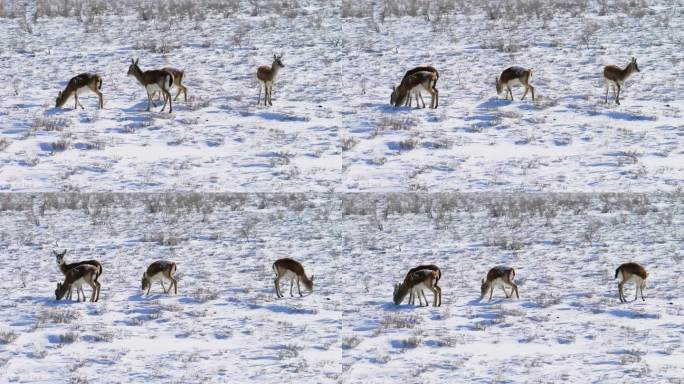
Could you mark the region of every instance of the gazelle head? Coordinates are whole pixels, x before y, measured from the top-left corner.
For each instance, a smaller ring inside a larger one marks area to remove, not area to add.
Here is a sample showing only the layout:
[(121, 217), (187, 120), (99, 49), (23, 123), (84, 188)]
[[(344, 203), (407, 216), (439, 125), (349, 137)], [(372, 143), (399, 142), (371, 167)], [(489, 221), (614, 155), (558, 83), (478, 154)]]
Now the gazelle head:
[(61, 283), (58, 282), (57, 285), (55, 292), (55, 294), (56, 300), (60, 300), (64, 297), (68, 290), (68, 287), (67, 287)]
[(499, 94), (503, 91), (503, 87), (501, 82), (499, 78), (500, 77), (496, 77), (495, 79), (496, 83), (496, 88), (497, 94)]
[(490, 281), (488, 281), (483, 278), (482, 277), (481, 286), (481, 299), (485, 297), (486, 294), (489, 290), (491, 286), (492, 282)]
[(632, 57), (629, 66), (628, 64), (628, 68), (630, 67), (637, 72), (640, 72), (640, 70), (637, 64), (636, 58), (634, 57)]
[(397, 283), (394, 287), (393, 297), (393, 301), (395, 305), (399, 305), (404, 299), (409, 291), (407, 289), (403, 289), (403, 284)]
[(141, 288), (144, 291), (146, 291), (149, 287), (151, 283), (148, 277), (147, 272), (144, 272), (143, 274)]
[(131, 65), (130, 65), (128, 70), (127, 75), (128, 76), (134, 75), (135, 73), (140, 71), (138, 64), (139, 58), (137, 59), (131, 59)]
[(64, 257), (67, 252), (67, 250), (66, 249), (61, 252), (57, 252), (56, 250), (53, 250), (53, 253), (56, 257), (56, 261), (58, 265), (60, 265), (64, 263)]
[(67, 92), (59, 91), (58, 97), (56, 99), (55, 107), (58, 108), (62, 107), (66, 102), (68, 98), (69, 94), (65, 93)]
[(274, 67), (284, 68), (285, 67), (283, 63), (282, 62), (282, 54), (280, 55), (275, 55), (274, 53), (273, 58), (272, 69), (274, 69)]

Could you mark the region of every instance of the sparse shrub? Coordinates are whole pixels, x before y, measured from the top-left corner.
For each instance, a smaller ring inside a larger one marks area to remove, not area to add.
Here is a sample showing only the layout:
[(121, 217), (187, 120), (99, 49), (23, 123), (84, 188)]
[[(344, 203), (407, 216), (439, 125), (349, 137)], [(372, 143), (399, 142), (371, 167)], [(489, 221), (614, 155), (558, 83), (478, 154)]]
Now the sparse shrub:
[[(355, 137), (343, 137), (345, 138), (341, 138), (340, 143), (341, 143), (342, 151), (346, 151), (350, 150), (355, 146), (358, 144), (359, 140), (354, 138)], [(1, 149), (1, 144), (0, 147)]]
[(343, 337), (342, 342), (342, 349), (352, 349), (359, 345), (362, 341), (360, 337), (359, 337), (355, 335), (351, 336)]
[(14, 331), (8, 330), (7, 331), (3, 330), (4, 331), (0, 331), (0, 345), (7, 344), (11, 343), (18, 338), (18, 336)]
[(388, 329), (400, 329), (404, 328), (411, 329), (421, 322), (419, 316), (411, 315), (404, 316), (397, 314), (392, 314), (384, 317), (381, 321), (381, 328)]
[(422, 340), (418, 337), (416, 336), (412, 336), (407, 339), (401, 341), (402, 348), (408, 349), (412, 349), (417, 347), (420, 345), (421, 341)]
[(299, 352), (303, 349), (301, 346), (293, 344), (289, 344), (287, 345), (283, 345), (278, 354), (278, 359), (282, 360), (290, 358), (295, 358), (299, 356)]

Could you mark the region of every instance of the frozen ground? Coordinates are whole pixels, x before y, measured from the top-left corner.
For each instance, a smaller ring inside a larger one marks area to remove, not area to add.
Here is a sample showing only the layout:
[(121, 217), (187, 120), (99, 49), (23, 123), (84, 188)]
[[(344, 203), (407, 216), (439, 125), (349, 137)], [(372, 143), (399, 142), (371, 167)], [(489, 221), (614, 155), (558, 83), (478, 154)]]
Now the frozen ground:
[[(0, 244), (3, 254), (0, 272), (0, 382), (115, 382), (248, 382), (429, 383), (462, 382), (682, 383), (684, 372), (684, 303), (679, 292), (682, 285), (684, 202), (681, 195), (457, 195), (141, 195), (10, 195), (0, 198)], [(99, 303), (54, 302), (52, 293), (60, 275), (51, 252), (55, 241), (69, 249), (68, 260), (96, 258), (103, 262), (102, 291)], [(392, 287), (410, 265), (431, 261), (442, 266), (443, 306), (422, 308), (391, 304)], [(273, 293), (271, 263), (283, 255), (298, 258), (315, 278), (315, 292), (304, 297), (276, 299)], [(140, 295), (139, 284), (143, 266), (160, 257), (178, 262), (178, 296)], [(521, 300), (496, 299), (478, 303), (480, 278), (496, 263), (516, 267)], [(630, 303), (618, 303), (614, 267), (629, 259), (643, 263), (651, 273), (645, 301), (632, 302), (633, 286), (627, 290)]]
[[(303, 2), (273, 9), (263, 6), (255, 17), (246, 3), (230, 18), (204, 11), (193, 20), (157, 17), (144, 22), (136, 11), (127, 16), (95, 16), (82, 23), (75, 18), (3, 19), (0, 25), (0, 82), (6, 85), (0, 104), (0, 189), (6, 191), (112, 190), (295, 191), (642, 191), (669, 190), (684, 180), (682, 137), (683, 22), (681, 1), (610, 2), (604, 15), (593, 1), (578, 14), (552, 6), (507, 11), (505, 7), (445, 1), (447, 11), (429, 10), (430, 22), (423, 16), (383, 16), (382, 4), (403, 4), (411, 1), (381, 2), (371, 9), (362, 2)], [(125, 74), (132, 57), (139, 57), (143, 70), (170, 65), (186, 69), (190, 101), (176, 103), (173, 115), (144, 112), (146, 102), (143, 89)], [(398, 83), (406, 68), (427, 63), (439, 68), (440, 108), (434, 111), (389, 108), (389, 87)], [(105, 110), (97, 111), (94, 97), (82, 97), (87, 110), (53, 109), (54, 99), (69, 78), (87, 70), (104, 75)], [(513, 64), (532, 68), (538, 101), (505, 101), (495, 95), (494, 77)], [(620, 106), (602, 104), (601, 68), (608, 63), (624, 66), (635, 55), (642, 70), (627, 82)], [(273, 53), (283, 53), (285, 66), (274, 89), (274, 107), (256, 107), (255, 67), (269, 63)]]

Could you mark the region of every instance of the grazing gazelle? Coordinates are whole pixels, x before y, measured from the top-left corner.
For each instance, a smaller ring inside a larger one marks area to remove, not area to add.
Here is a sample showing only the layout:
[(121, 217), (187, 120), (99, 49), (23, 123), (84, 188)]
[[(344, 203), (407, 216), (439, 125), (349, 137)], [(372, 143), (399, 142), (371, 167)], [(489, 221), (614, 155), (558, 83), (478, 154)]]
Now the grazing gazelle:
[(279, 298), (284, 297), (280, 287), (280, 279), (285, 278), (290, 280), (290, 295), (293, 296), (293, 288), (294, 282), (296, 279), (299, 296), (303, 296), (300, 289), (300, 280), (308, 291), (313, 291), (313, 285), (314, 275), (308, 278), (301, 263), (298, 262), (290, 258), (283, 258), (274, 262), (272, 267), (276, 276), (274, 280), (276, 293)]
[[(438, 76), (436, 72), (423, 71), (419, 71), (412, 74), (401, 83), (399, 87), (393, 88), (393, 92), (391, 98), (395, 107), (406, 105), (406, 97), (410, 98), (412, 93), (416, 96), (417, 108), (420, 108), (418, 96), (421, 88), (427, 91), (431, 96), (431, 108), (436, 108), (438, 103), (438, 91), (435, 87)], [(423, 101), (423, 108), (427, 107)]]
[(271, 66), (266, 65), (258, 67), (257, 72), (257, 79), (259, 83), (259, 90), (257, 106), (260, 104), (261, 86), (262, 83), (265, 91), (264, 105), (272, 105), (271, 97), (273, 84), (279, 71), (279, 69), (284, 68), (284, 64), (282, 62), (282, 55), (273, 55), (273, 61)]
[(97, 95), (99, 99), (98, 105), (101, 110), (103, 107), (103, 95), (100, 91), (102, 87), (102, 79), (100, 75), (89, 73), (82, 73), (70, 79), (63, 91), (60, 91), (56, 100), (56, 108), (61, 108), (73, 94), (75, 101), (75, 110), (79, 106), (84, 109), (83, 105), (78, 101), (78, 94), (83, 92), (89, 90)]
[(525, 69), (521, 67), (514, 66), (506, 69), (501, 73), (500, 77), (496, 77), (496, 86), (497, 94), (500, 94), (506, 87), (506, 100), (509, 94), (512, 100), (514, 100), (511, 88), (511, 85), (521, 85), (525, 87), (525, 91), (521, 99), (522, 101), (530, 90), (533, 102), (535, 98), (535, 89), (529, 82), (532, 75), (532, 69)]
[[(481, 299), (485, 297), (489, 290), (489, 302), (491, 300), (495, 286), (500, 286), (505, 294), (506, 298), (511, 297), (515, 293), (517, 298), (519, 298), (518, 289), (517, 285), (512, 282), (515, 276), (515, 272), (514, 268), (505, 266), (496, 266), (490, 269), (486, 277), (486, 281), (483, 277), (481, 287)], [(510, 286), (512, 289), (510, 295), (509, 295), (504, 286)]]
[[(176, 96), (175, 96), (173, 100), (176, 101), (182, 92), (184, 96), (184, 101), (187, 102), (187, 88), (182, 83), (184, 76), (184, 71), (171, 67), (165, 67), (160, 70), (170, 72), (173, 76), (173, 81), (174, 85), (178, 88), (178, 92)], [(160, 91), (155, 91), (153, 95), (156, 94), (160, 100), (161, 96)]]
[[(405, 277), (404, 282), (406, 282), (410, 275), (415, 272), (421, 270), (431, 270), (437, 272), (437, 276), (434, 282), (434, 286), (439, 289), (439, 301), (437, 306), (441, 306), (441, 287), (438, 287), (438, 283), (441, 278), (441, 271), (437, 265), (432, 264), (428, 265), (420, 265), (416, 267), (410, 269), (407, 273)], [(415, 302), (415, 298), (413, 290), (409, 293), (409, 304), (413, 304)], [(425, 296), (421, 289), (420, 293), (425, 297)]]
[[(159, 281), (165, 294), (169, 293), (173, 287), (174, 291), (174, 294), (177, 294), (177, 282), (173, 275), (176, 273), (176, 263), (174, 262), (162, 260), (151, 263), (143, 274), (142, 281), (142, 290), (147, 291), (145, 295), (149, 295), (152, 283), (155, 281)], [(170, 283), (168, 291), (164, 285), (165, 280)]]
[[(439, 73), (434, 67), (430, 66), (420, 66), (411, 69), (407, 71), (401, 81), (400, 86), (405, 83), (410, 76), (418, 72), (430, 72), (435, 73), (436, 77), (434, 82), (431, 87), (436, 91), (436, 84), (439, 77)], [(390, 101), (390, 105), (394, 105), (397, 97), (397, 88), (393, 86)], [(415, 88), (414, 93), (416, 99), (416, 103), (418, 103), (418, 98), (425, 105), (420, 92), (420, 88)], [(406, 101), (405, 106), (411, 106), (411, 98), (409, 97)], [(437, 101), (435, 108), (439, 105)]]
[(608, 91), (609, 85), (612, 85), (616, 104), (620, 105), (619, 98), (621, 89), (625, 81), (635, 72), (640, 72), (637, 63), (636, 58), (632, 57), (630, 63), (623, 69), (620, 68), (614, 65), (608, 65), (604, 67), (603, 76), (606, 90), (604, 103), (608, 103)]
[(164, 110), (168, 101), (170, 114), (172, 111), (172, 106), (171, 95), (169, 91), (174, 82), (174, 77), (171, 72), (163, 70), (154, 70), (142, 71), (138, 65), (139, 59), (133, 60), (132, 58), (127, 74), (129, 76), (134, 76), (141, 85), (145, 88), (148, 99), (148, 105), (146, 111), (150, 111), (150, 106), (152, 102), (152, 96), (154, 92), (159, 91), (161, 92), (164, 98), (164, 104), (161, 110), (162, 112)]
[(423, 289), (430, 289), (433, 293), (433, 306), (437, 306), (438, 298), (441, 304), (441, 288), (436, 285), (440, 273), (434, 270), (426, 269), (421, 269), (407, 275), (403, 282), (394, 286), (393, 301), (395, 305), (399, 305), (409, 293), (418, 297), (420, 306), (423, 306), (423, 302), (420, 294), (425, 300), (425, 305), (429, 307), (429, 303), (424, 294)]
[(626, 282), (632, 281), (636, 284), (635, 300), (637, 300), (639, 292), (641, 292), (641, 298), (645, 301), (643, 294), (643, 288), (646, 287), (648, 274), (644, 267), (634, 262), (629, 262), (621, 265), (616, 269), (615, 278), (621, 277), (618, 287), (619, 298), (621, 302), (626, 302), (623, 287)]
[[(77, 262), (71, 263), (67, 263), (64, 257), (68, 251), (66, 249), (61, 252), (57, 252), (56, 250), (53, 250), (53, 253), (56, 257), (56, 261), (59, 268), (65, 277), (69, 271), (74, 268), (83, 265), (90, 265), (96, 268), (96, 280), (99, 278), (103, 271), (101, 263), (96, 260), (88, 260)], [(71, 300), (72, 296), (72, 292), (70, 290), (66, 298)], [(85, 294), (83, 291), (81, 285), (77, 286), (80, 288), (83, 295), (85, 298)], [(99, 289), (98, 289), (96, 301), (99, 300)]]
[[(99, 298), (100, 284), (97, 280), (97, 267), (90, 265), (84, 264), (68, 270), (65, 275), (65, 279), (63, 283), (57, 283), (57, 287), (55, 291), (56, 300), (61, 300), (66, 294), (71, 292), (73, 287), (76, 289), (78, 297), (78, 301), (80, 301), (80, 292), (82, 292), (82, 284), (88, 284), (92, 290), (90, 302), (98, 301)], [(86, 299), (85, 293), (83, 294), (84, 302)]]

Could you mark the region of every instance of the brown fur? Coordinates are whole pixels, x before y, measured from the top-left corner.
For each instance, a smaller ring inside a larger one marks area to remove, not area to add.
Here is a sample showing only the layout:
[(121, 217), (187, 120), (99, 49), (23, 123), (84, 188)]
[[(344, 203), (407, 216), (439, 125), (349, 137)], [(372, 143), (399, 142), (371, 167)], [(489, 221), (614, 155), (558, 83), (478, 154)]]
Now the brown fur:
[[(441, 305), (441, 288), (436, 285), (436, 282), (440, 273), (434, 270), (426, 269), (421, 269), (407, 275), (403, 282), (394, 286), (393, 301), (395, 305), (399, 305), (405, 299), (406, 295), (416, 290), (418, 285), (423, 284), (433, 292), (433, 306), (438, 306), (438, 298)], [(421, 307), (422, 305), (421, 295), (422, 290), (414, 293), (418, 296)], [(428, 305), (427, 299), (423, 292), (423, 297)]]
[(174, 77), (171, 72), (164, 70), (154, 70), (142, 71), (138, 65), (138, 58), (134, 61), (132, 60), (127, 73), (128, 76), (134, 76), (145, 89), (148, 97), (148, 105), (146, 111), (150, 110), (153, 95), (156, 90), (151, 92), (148, 86), (154, 85), (160, 90), (164, 97), (164, 104), (161, 110), (162, 112), (164, 110), (168, 101), (170, 114), (172, 111), (172, 105), (171, 96), (169, 91), (174, 82)]
[(626, 302), (624, 295), (624, 284), (630, 281), (635, 280), (636, 288), (635, 300), (637, 300), (639, 292), (641, 293), (642, 300), (645, 300), (643, 294), (643, 289), (646, 285), (648, 274), (644, 267), (635, 262), (629, 262), (621, 265), (616, 269), (615, 278), (622, 277), (621, 281), (618, 284), (618, 288), (619, 298), (621, 302)]
[[(436, 73), (425, 71), (420, 71), (411, 75), (396, 88), (393, 89), (394, 101), (394, 106), (397, 107), (404, 105), (407, 97), (410, 97), (411, 92), (419, 91), (415, 88), (421, 87), (429, 92), (432, 98), (431, 103), (431, 108), (436, 108), (438, 101), (438, 90), (434, 86), (436, 83), (438, 76)], [(426, 106), (423, 102), (423, 108)], [(421, 107), (418, 104), (417, 107)]]
[[(512, 297), (514, 292), (519, 299), (518, 286), (512, 282), (515, 277), (515, 271), (513, 267), (499, 266), (495, 266), (488, 271), (486, 279), (482, 279), (481, 292), (481, 298), (484, 298), (488, 290), (490, 295), (489, 300), (491, 300), (493, 294), (494, 282), (499, 278), (502, 284), (501, 286), (507, 298)], [(512, 289), (510, 296), (505, 289), (503, 285), (509, 285)]]
[[(430, 66), (418, 66), (420, 67), (415, 67), (407, 71), (401, 81), (400, 86), (404, 84), (410, 76), (418, 72), (430, 72), (435, 73), (436, 77), (431, 87), (436, 90), (436, 85), (439, 78), (439, 73), (434, 67)], [(393, 105), (395, 104), (395, 100), (397, 97), (397, 88), (393, 86), (393, 89), (390, 100), (390, 104)], [(418, 97), (425, 104), (423, 100), (419, 90), (416, 90), (416, 101), (418, 104)], [(404, 105), (410, 107), (412, 98), (408, 97)], [(435, 106), (435, 108), (438, 106), (438, 102)]]
[(99, 100), (98, 106), (101, 110), (103, 107), (103, 95), (101, 91), (102, 85), (102, 79), (98, 74), (82, 73), (70, 79), (64, 90), (60, 92), (56, 100), (56, 108), (62, 107), (73, 94), (75, 101), (75, 110), (80, 105), (83, 110), (84, 108), (78, 99), (78, 93), (79, 89), (85, 88), (96, 94)]
[(616, 104), (620, 105), (619, 98), (621, 90), (625, 80), (631, 76), (635, 72), (640, 72), (635, 58), (632, 58), (629, 64), (623, 69), (620, 68), (614, 65), (608, 65), (604, 67), (603, 76), (606, 84), (605, 103), (608, 103), (608, 86), (612, 85), (614, 89), (615, 99)]
[[(272, 87), (280, 68), (284, 68), (284, 64), (282, 62), (282, 55), (273, 55), (273, 61), (271, 66), (266, 66), (266, 65), (258, 67), (257, 72), (257, 79), (264, 87), (265, 92), (264, 105), (272, 105), (271, 94), (272, 96)], [(260, 85), (257, 106), (260, 102), (261, 89), (261, 85)]]
[[(442, 275), (440, 268), (436, 265), (433, 264), (429, 265), (420, 265), (416, 267), (410, 269), (407, 273), (405, 277), (404, 282), (406, 282), (410, 275), (415, 272), (421, 270), (431, 270), (437, 272), (436, 278), (434, 282), (434, 286), (440, 288), (439, 301), (438, 306), (441, 306), (441, 289), (438, 285), (438, 283), (441, 278), (441, 273)], [(409, 302), (411, 303), (414, 302), (413, 292), (410, 292)]]
[[(82, 278), (92, 289), (91, 298), (91, 303), (99, 300), (100, 283), (97, 280), (97, 267), (90, 265), (84, 264), (75, 267), (67, 271), (65, 275), (65, 279), (63, 283), (57, 283), (57, 288), (55, 291), (56, 300), (61, 300), (69, 292), (69, 297), (72, 289), (72, 285), (78, 280)], [(78, 294), (79, 290), (77, 288), (78, 299), (80, 302), (80, 294)], [(84, 301), (85, 299), (85, 293), (84, 295)]]
[(163, 283), (163, 279), (159, 279), (159, 281), (162, 286), (164, 293), (169, 293), (172, 287), (174, 290), (174, 294), (177, 294), (177, 281), (174, 277), (177, 267), (176, 263), (174, 262), (163, 260), (161, 260), (151, 263), (143, 274), (142, 281), (142, 290), (147, 290), (146, 295), (149, 295), (152, 283), (152, 279), (160, 273), (163, 277), (172, 282), (167, 291)]
[(506, 100), (509, 94), (512, 101), (514, 99), (510, 85), (518, 82), (526, 88), (521, 100), (524, 100), (528, 92), (531, 91), (533, 102), (535, 98), (535, 88), (529, 83), (532, 73), (532, 69), (525, 69), (521, 67), (514, 66), (506, 69), (501, 73), (500, 77), (496, 78), (496, 85), (497, 93), (500, 94), (505, 88), (506, 92)]
[(290, 294), (293, 296), (292, 290), (295, 279), (297, 282), (297, 286), (299, 295), (302, 296), (299, 283), (301, 281), (307, 290), (313, 291), (313, 282), (314, 276), (308, 278), (301, 263), (298, 262), (290, 258), (283, 258), (275, 261), (272, 267), (276, 276), (274, 280), (276, 293), (278, 297), (284, 297), (280, 289), (280, 281), (283, 277), (290, 276), (291, 280)]
[[(61, 253), (53, 250), (53, 253), (56, 257), (56, 261), (61, 272), (66, 276), (69, 270), (81, 265), (93, 265), (96, 269), (96, 274), (95, 279), (98, 280), (103, 270), (102, 266), (100, 262), (96, 260), (88, 260), (71, 263), (66, 263), (66, 260), (64, 258), (67, 252), (66, 250), (62, 251)], [(71, 300), (71, 293), (70, 291), (67, 298)], [(99, 300), (99, 289), (98, 294), (96, 300)], [(82, 290), (81, 293), (85, 296)]]

